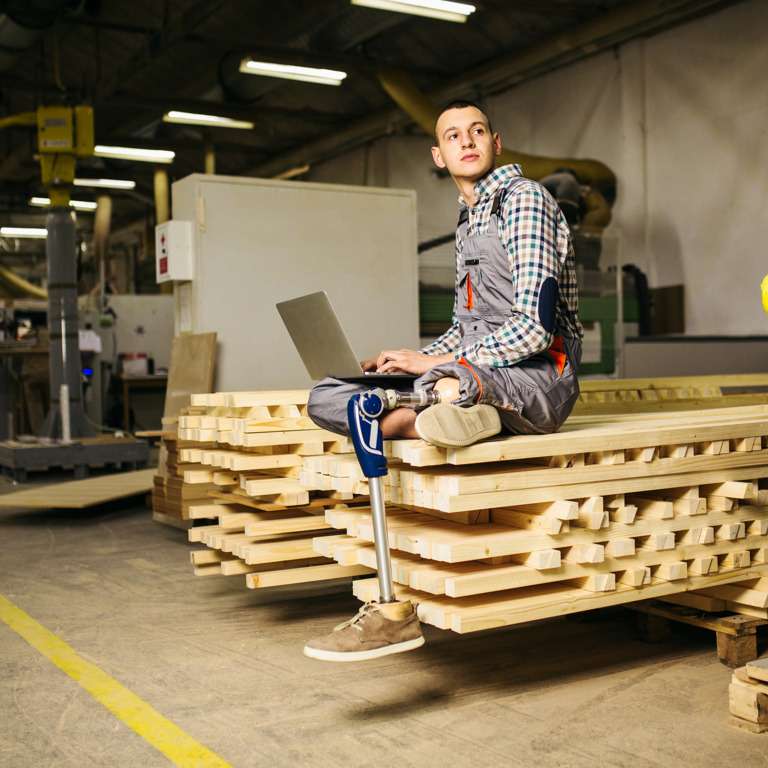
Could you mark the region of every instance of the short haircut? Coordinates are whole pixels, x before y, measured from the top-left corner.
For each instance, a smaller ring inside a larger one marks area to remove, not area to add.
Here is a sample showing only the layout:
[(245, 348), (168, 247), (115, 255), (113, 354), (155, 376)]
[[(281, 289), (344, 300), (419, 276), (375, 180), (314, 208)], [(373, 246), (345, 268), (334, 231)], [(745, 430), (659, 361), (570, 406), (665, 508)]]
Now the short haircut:
[(437, 145), (439, 144), (439, 140), (436, 129), (439, 118), (447, 111), (453, 109), (461, 109), (471, 107), (476, 109), (482, 113), (485, 118), (490, 133), (493, 134), (493, 132), (490, 120), (484, 109), (475, 102), (465, 99), (456, 99), (443, 106), (435, 120), (435, 133), (434, 137)]

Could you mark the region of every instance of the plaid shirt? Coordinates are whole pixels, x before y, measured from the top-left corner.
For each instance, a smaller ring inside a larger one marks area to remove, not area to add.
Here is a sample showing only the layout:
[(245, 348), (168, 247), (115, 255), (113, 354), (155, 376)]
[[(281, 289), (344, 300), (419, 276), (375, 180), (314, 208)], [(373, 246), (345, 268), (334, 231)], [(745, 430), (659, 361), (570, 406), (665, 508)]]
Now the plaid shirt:
[[(498, 231), (501, 242), (508, 254), (509, 268), (514, 276), (515, 294), (509, 298), (509, 318), (499, 328), (476, 344), (464, 346), (457, 318), (458, 290), (455, 301), (451, 328), (421, 352), (434, 355), (454, 352), (456, 361), (462, 358), (472, 363), (493, 366), (509, 366), (547, 349), (556, 335), (563, 334), (577, 338), (584, 336), (577, 316), (578, 302), (574, 258), (569, 229), (557, 205), (542, 186), (526, 179), (508, 189), (498, 216)], [(474, 185), (476, 203), (468, 208), (467, 236), (488, 234), (491, 210), (496, 192), (515, 178), (522, 177), (520, 165), (508, 165), (495, 170)], [(550, 276), (559, 281), (555, 333), (546, 332), (538, 317), (538, 299), (540, 286)], [(457, 229), (456, 254), (456, 268), (458, 276), (463, 246), (461, 235)], [(467, 205), (460, 195), (459, 204)]]

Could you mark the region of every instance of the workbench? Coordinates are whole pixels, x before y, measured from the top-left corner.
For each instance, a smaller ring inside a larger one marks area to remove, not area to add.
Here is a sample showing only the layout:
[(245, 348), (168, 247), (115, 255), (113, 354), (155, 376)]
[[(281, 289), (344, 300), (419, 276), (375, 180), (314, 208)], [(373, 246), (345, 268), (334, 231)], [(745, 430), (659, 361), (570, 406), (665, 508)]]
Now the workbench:
[(168, 377), (167, 373), (156, 373), (158, 374), (138, 375), (115, 375), (114, 379), (121, 386), (123, 410), (123, 425), (126, 430), (130, 430), (133, 426), (131, 422), (131, 391), (135, 389), (148, 390), (153, 390), (165, 392), (167, 385)]

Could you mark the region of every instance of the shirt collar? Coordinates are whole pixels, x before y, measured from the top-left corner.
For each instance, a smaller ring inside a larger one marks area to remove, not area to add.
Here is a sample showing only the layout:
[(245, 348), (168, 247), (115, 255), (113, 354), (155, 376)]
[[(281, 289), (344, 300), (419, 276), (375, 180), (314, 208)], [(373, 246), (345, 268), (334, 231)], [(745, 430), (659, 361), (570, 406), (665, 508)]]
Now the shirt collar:
[[(491, 196), (501, 187), (513, 178), (522, 176), (521, 165), (513, 164), (509, 164), (495, 169), (477, 182), (474, 187), (475, 205)], [(461, 194), (458, 199), (460, 204), (466, 206), (466, 203)]]

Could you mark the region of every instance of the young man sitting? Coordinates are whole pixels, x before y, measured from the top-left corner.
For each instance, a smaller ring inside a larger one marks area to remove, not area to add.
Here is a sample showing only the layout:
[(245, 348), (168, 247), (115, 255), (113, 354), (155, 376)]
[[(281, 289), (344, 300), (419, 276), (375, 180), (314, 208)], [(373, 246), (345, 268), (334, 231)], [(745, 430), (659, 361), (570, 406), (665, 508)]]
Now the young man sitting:
[[(365, 370), (404, 371), (418, 375), (413, 389), (440, 391), (441, 401), (420, 411), (405, 407), (387, 412), (379, 421), (384, 438), (420, 438), (441, 447), (464, 446), (496, 434), (537, 434), (557, 431), (569, 414), (578, 396), (577, 368), (580, 360), (583, 332), (577, 316), (577, 292), (573, 249), (567, 223), (556, 202), (538, 182), (524, 178), (518, 165), (496, 166), (502, 143), (484, 112), (473, 102), (455, 100), (442, 110), (435, 125), (434, 163), (449, 171), (459, 190), (460, 217), (456, 234), (456, 288), (452, 325), (439, 339), (421, 350), (386, 350), (362, 364)], [(370, 658), (413, 648), (424, 642), (413, 606), (407, 602), (367, 605), (359, 615), (323, 639), (309, 641), (304, 653), (327, 661)], [(346, 406), (351, 396), (368, 388), (327, 378), (312, 389), (308, 407), (313, 422), (332, 431), (349, 435)]]

